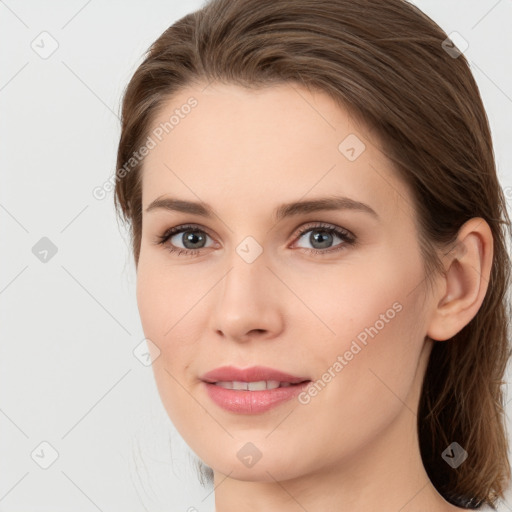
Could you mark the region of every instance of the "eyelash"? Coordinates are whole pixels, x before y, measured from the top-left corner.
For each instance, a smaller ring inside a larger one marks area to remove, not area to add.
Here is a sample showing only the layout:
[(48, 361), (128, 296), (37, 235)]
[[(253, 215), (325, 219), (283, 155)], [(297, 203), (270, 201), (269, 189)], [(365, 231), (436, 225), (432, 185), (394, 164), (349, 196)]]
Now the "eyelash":
[[(294, 238), (299, 239), (305, 234), (310, 231), (321, 230), (335, 235), (343, 241), (337, 247), (324, 250), (317, 249), (300, 248), (310, 254), (315, 254), (324, 255), (327, 253), (337, 252), (355, 244), (356, 238), (352, 233), (347, 230), (324, 223), (319, 223), (312, 225), (308, 225), (300, 228)], [(197, 232), (204, 233), (209, 236), (207, 232), (196, 225), (182, 225), (171, 228), (162, 235), (157, 236), (157, 244), (165, 246), (168, 240), (174, 235), (185, 232)], [(170, 245), (165, 248), (171, 253), (177, 253), (178, 256), (184, 255), (190, 257), (199, 256), (201, 249), (186, 249), (178, 248)]]

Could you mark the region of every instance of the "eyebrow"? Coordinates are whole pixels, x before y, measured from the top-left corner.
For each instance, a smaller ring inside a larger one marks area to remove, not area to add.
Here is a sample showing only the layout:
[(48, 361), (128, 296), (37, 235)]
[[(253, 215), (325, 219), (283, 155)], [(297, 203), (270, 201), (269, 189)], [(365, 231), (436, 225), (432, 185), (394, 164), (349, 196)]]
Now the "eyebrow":
[[(274, 219), (276, 222), (284, 218), (324, 210), (349, 210), (367, 213), (378, 219), (379, 215), (368, 205), (362, 202), (343, 196), (328, 196), (310, 200), (293, 202), (280, 205), (274, 212)], [(206, 203), (181, 200), (169, 197), (159, 197), (152, 202), (146, 209), (146, 213), (159, 209), (163, 209), (169, 211), (174, 211), (203, 216), (207, 218), (213, 218), (214, 214), (214, 210)]]

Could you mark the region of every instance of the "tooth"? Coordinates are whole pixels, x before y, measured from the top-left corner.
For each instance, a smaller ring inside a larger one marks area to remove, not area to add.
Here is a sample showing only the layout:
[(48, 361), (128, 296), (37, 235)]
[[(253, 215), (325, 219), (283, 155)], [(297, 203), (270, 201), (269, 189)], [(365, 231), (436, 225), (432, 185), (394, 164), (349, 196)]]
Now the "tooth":
[(215, 385), (228, 389), (233, 389), (233, 382), (223, 381), (218, 381), (220, 382), (216, 382)]
[(222, 387), (226, 389), (238, 390), (242, 390), (257, 391), (269, 389), (275, 389), (279, 387), (288, 387), (292, 384), (288, 382), (282, 382), (271, 380), (269, 381), (243, 382), (244, 381), (221, 381), (214, 383), (218, 386)]
[(264, 390), (267, 388), (266, 383), (266, 381), (258, 381), (256, 382), (248, 382), (247, 385), (248, 386), (247, 389), (251, 391), (255, 391)]

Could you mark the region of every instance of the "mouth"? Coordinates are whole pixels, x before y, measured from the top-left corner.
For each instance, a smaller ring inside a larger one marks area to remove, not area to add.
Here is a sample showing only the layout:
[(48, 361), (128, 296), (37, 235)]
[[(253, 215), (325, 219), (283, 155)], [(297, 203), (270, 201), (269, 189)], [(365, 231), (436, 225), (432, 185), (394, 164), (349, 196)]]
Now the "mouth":
[(262, 381), (223, 381), (213, 382), (209, 383), (226, 389), (240, 391), (261, 391), (296, 386), (308, 382), (312, 382), (309, 380), (305, 380), (300, 382), (294, 383), (287, 381), (282, 382), (274, 380)]
[(311, 382), (310, 378), (297, 376), (272, 368), (261, 366), (256, 366), (244, 369), (231, 366), (224, 366), (215, 369), (205, 374), (201, 377), (206, 395), (218, 406), (230, 413), (241, 414), (262, 414), (297, 397)]

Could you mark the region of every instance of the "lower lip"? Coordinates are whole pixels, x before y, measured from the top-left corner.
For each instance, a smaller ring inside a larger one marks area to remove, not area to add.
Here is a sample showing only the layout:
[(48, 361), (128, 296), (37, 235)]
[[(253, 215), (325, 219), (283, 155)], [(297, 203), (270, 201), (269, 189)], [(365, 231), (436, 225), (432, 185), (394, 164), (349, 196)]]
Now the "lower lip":
[(270, 390), (251, 391), (235, 390), (227, 389), (211, 383), (204, 382), (209, 397), (218, 405), (227, 411), (244, 414), (257, 414), (265, 412), (297, 396), (311, 381), (307, 381), (299, 384), (286, 387), (282, 387)]

